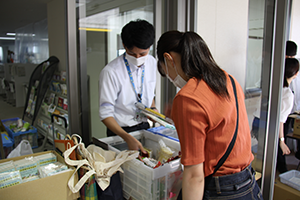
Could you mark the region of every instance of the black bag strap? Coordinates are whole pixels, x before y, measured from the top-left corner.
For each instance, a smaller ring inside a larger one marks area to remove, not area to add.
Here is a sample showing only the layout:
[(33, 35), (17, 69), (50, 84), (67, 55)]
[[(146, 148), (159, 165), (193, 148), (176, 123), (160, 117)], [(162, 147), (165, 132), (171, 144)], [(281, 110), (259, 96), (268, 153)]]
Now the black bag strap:
[[(220, 160), (219, 160), (213, 173), (205, 178), (205, 188), (207, 187), (213, 176), (217, 171), (223, 164), (231, 152), (235, 143), (237, 135), (238, 130), (239, 118), (239, 111), (237, 95), (235, 82), (234, 82), (233, 78), (229, 75), (233, 88), (234, 93), (236, 102), (237, 118), (236, 127), (234, 135), (225, 153)], [(208, 190), (205, 190), (204, 193), (203, 199), (208, 199), (209, 195), (209, 194)], [(177, 200), (182, 200), (182, 190), (180, 190)]]
[(236, 140), (238, 130), (239, 118), (239, 111), (237, 95), (235, 82), (234, 82), (233, 78), (229, 75), (229, 77), (231, 81), (232, 84), (235, 97), (236, 105), (237, 115), (237, 119), (235, 131), (234, 135), (225, 153), (220, 160), (219, 160), (213, 173), (205, 178), (205, 185), (207, 185), (210, 181), (212, 177), (223, 164), (228, 157), (232, 150)]

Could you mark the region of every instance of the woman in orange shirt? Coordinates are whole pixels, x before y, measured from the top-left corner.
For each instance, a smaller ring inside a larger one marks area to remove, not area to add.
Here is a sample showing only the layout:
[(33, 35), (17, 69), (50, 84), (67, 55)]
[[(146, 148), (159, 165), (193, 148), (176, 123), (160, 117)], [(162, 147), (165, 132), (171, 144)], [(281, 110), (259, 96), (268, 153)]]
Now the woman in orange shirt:
[[(217, 65), (212, 56), (206, 44), (200, 36), (193, 32), (188, 32), (184, 33), (176, 31), (170, 31), (163, 34), (160, 38), (157, 45), (158, 69), (162, 76), (167, 76), (172, 83), (181, 89), (174, 98), (171, 115), (176, 127), (181, 147), (182, 155), (181, 162), (184, 166), (182, 189), (182, 198), (186, 200), (190, 199), (194, 200), (203, 198), (207, 199), (216, 197), (220, 199), (262, 199), (261, 193), (254, 176), (254, 171), (251, 167), (253, 156), (251, 152), (251, 139), (247, 115), (244, 103), (244, 94), (242, 89), (235, 79), (231, 79), (228, 74)], [(221, 167), (214, 172), (217, 164), (225, 153), (236, 132), (237, 133), (234, 145), (229, 155)], [(204, 178), (211, 175), (213, 175), (212, 179)], [(236, 86), (236, 91), (234, 91), (234, 83)], [(178, 198), (181, 199), (181, 192)]]

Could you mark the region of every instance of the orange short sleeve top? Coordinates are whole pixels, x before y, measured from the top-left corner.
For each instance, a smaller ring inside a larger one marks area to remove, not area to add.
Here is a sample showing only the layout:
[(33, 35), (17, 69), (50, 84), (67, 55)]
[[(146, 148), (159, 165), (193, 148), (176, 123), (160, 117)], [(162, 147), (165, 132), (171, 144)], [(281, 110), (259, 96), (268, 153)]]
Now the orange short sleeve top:
[[(174, 99), (172, 109), (172, 118), (175, 124), (180, 142), (182, 154), (181, 161), (183, 165), (194, 165), (204, 163), (204, 168), (205, 176), (211, 175), (217, 163), (224, 154), (234, 134), (236, 123), (236, 106), (235, 99), (231, 82), (227, 73), (225, 71), (227, 78), (227, 89), (231, 99), (225, 99), (216, 95), (208, 86), (204, 80), (199, 81), (195, 78), (191, 78), (188, 82), (177, 94)], [(253, 159), (253, 155), (251, 151), (251, 139), (250, 132), (246, 110), (244, 102), (244, 92), (238, 83), (234, 78), (236, 85), (238, 102), (239, 104), (239, 124), (236, 142), (229, 156), (225, 162), (216, 173), (214, 176), (220, 176), (239, 172), (249, 165)]]

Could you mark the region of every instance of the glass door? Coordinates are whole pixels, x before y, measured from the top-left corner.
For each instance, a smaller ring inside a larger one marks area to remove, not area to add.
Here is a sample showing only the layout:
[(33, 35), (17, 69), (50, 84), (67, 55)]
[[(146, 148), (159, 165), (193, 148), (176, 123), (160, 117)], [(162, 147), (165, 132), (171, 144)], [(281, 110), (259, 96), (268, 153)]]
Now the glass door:
[[(124, 53), (125, 49), (123, 47), (120, 35), (123, 26), (132, 20), (141, 19), (147, 20), (149, 23), (154, 24), (153, 0), (119, 0), (115, 1), (103, 0), (90, 0), (78, 3), (78, 17), (80, 60), (81, 82), (82, 126), (83, 126), (82, 130), (88, 131), (92, 137), (101, 138), (106, 136), (106, 126), (100, 121), (99, 114), (99, 92), (98, 88), (99, 84), (99, 75), (104, 66), (118, 56)], [(153, 46), (150, 50), (150, 54), (154, 55)]]
[(252, 138), (252, 151), (255, 157), (252, 166), (262, 176), (258, 183), (260, 184), (263, 194), (264, 199), (272, 199), (273, 195), (275, 178), (277, 154), (278, 149), (279, 121), (281, 102), (281, 94), (283, 82), (284, 69), (285, 47), (286, 40), (289, 27), (288, 26), (289, 5), (290, 1), (258, 0), (249, 0), (249, 21), (247, 57), (246, 86), (245, 84), (246, 104), (249, 122)]

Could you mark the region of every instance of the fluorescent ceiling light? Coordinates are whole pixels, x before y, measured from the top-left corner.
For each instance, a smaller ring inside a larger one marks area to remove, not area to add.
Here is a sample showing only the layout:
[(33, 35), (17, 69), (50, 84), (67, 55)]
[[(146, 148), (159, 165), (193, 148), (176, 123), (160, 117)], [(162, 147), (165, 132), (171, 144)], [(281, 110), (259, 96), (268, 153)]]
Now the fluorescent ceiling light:
[(110, 29), (93, 28), (90, 28), (80, 27), (79, 30), (93, 31), (102, 32), (109, 32), (112, 30)]
[(15, 36), (17, 34), (15, 33), (6, 33), (6, 35)]
[(15, 40), (15, 38), (13, 37), (0, 37), (0, 40)]

